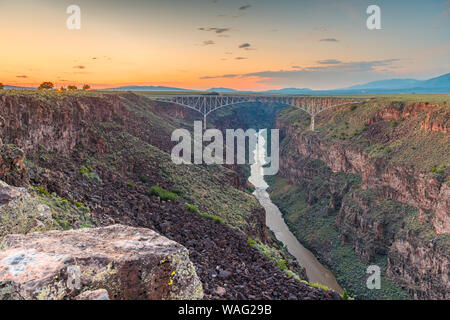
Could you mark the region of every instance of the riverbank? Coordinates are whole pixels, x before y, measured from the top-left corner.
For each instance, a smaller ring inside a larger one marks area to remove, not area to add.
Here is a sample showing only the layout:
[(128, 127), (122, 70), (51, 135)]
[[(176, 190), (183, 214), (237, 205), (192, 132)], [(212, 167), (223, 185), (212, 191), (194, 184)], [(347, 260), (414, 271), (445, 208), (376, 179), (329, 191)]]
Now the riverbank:
[(253, 193), (265, 210), (266, 214), (266, 226), (274, 233), (277, 240), (284, 244), (291, 255), (295, 257), (297, 261), (306, 271), (309, 282), (325, 286), (341, 294), (345, 291), (338, 283), (332, 272), (320, 263), (313, 254), (313, 253), (304, 247), (291, 232), (286, 224), (280, 211), (277, 206), (273, 204), (266, 190), (268, 186), (264, 179), (263, 172), (263, 167), (266, 162), (265, 158), (266, 152), (265, 140), (260, 133), (258, 136), (258, 144), (253, 152), (255, 156), (256, 161), (251, 167), (251, 175), (248, 180), (257, 190)]

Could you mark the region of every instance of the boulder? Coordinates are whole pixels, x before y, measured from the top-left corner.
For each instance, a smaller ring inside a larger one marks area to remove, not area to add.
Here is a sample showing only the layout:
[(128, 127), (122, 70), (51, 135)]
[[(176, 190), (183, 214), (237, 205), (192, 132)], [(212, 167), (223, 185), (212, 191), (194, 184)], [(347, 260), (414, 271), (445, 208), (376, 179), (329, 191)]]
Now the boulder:
[(42, 299), (49, 300), (91, 298), (99, 293), (91, 293), (100, 289), (106, 289), (109, 299), (201, 299), (203, 295), (202, 285), (198, 278), (194, 267), (189, 258), (187, 249), (149, 229), (131, 227), (120, 225), (114, 225), (109, 227), (63, 231), (53, 231), (23, 235), (9, 235), (4, 238), (0, 255), (0, 299)]
[(110, 300), (109, 297), (108, 292), (104, 289), (97, 289), (99, 290), (90, 291), (86, 291), (76, 297), (75, 296), (75, 300)]

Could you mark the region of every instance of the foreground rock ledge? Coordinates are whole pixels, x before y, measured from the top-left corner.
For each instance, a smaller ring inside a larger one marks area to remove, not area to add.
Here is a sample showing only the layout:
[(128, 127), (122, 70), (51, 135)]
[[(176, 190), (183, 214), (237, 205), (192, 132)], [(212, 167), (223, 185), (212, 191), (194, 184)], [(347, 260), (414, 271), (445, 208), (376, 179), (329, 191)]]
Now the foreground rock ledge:
[(201, 299), (203, 295), (202, 285), (189, 258), (187, 249), (181, 245), (164, 237), (149, 229), (135, 228), (119, 225), (114, 225), (109, 227), (66, 231), (54, 231), (25, 235), (8, 235), (4, 239), (0, 253), (0, 299), (79, 299), (85, 292), (106, 289), (109, 299)]

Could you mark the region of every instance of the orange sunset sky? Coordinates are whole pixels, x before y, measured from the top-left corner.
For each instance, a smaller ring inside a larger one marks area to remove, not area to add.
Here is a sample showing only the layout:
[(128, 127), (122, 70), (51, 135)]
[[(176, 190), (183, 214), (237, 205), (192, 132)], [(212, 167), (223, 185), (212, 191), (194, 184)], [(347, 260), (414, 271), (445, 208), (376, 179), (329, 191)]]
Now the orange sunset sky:
[[(36, 86), (43, 81), (52, 81), (58, 86), (87, 83), (96, 89), (126, 85), (158, 85), (194, 89), (217, 87), (256, 90), (287, 87), (322, 89), (340, 88), (370, 81), (391, 78), (408, 78), (427, 79), (450, 71), (450, 0), (425, 1), (377, 1), (382, 13), (382, 30), (368, 30), (366, 25), (368, 1), (225, 0), (75, 1), (31, 1), (25, 0), (5, 1), (0, 2), (0, 28), (2, 35), (2, 49), (0, 53), (0, 83), (19, 86)], [(66, 27), (67, 7), (76, 3), (81, 9), (81, 30), (70, 30)]]

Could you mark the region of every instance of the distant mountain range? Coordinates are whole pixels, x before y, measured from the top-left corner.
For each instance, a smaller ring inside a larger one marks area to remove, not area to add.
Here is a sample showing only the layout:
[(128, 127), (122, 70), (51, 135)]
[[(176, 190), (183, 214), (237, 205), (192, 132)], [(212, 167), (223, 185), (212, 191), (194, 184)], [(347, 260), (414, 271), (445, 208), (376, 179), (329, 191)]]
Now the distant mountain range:
[[(412, 93), (450, 93), (450, 73), (448, 73), (437, 77), (426, 80), (408, 79), (390, 79), (370, 82), (363, 84), (354, 85), (346, 88), (329, 90), (314, 90), (307, 88), (286, 88), (275, 90), (260, 91), (257, 93), (271, 94), (305, 95), (336, 94), (389, 94)], [(200, 92), (199, 90), (195, 90), (172, 87), (160, 86), (122, 86), (114, 88), (100, 89), (110, 91), (144, 91), (177, 92)], [(248, 92), (256, 93), (255, 91), (240, 91), (231, 88), (218, 87), (205, 90), (208, 92), (227, 93)], [(31, 89), (36, 89), (31, 87), (22, 87), (5, 85), (5, 89), (20, 89), (24, 90)]]
[[(345, 88), (329, 90), (314, 90), (307, 88), (286, 88), (275, 90), (260, 91), (257, 93), (272, 94), (306, 95), (311, 94), (387, 94), (410, 93), (450, 93), (450, 73), (426, 80), (408, 79), (390, 79), (370, 82), (363, 84), (355, 85)], [(199, 91), (179, 88), (156, 86), (127, 86), (118, 88), (104, 89), (107, 90), (118, 90), (141, 91), (160, 91), (197, 92)], [(207, 92), (228, 93), (232, 93), (243, 92), (231, 88), (217, 87), (206, 90)]]
[(265, 91), (262, 93), (275, 94), (286, 94), (290, 95), (301, 94), (310, 94), (314, 93), (314, 90), (307, 88), (282, 88), (284, 89), (275, 90), (271, 90)]
[(234, 89), (228, 88), (219, 87), (217, 88), (211, 88), (205, 91), (210, 92), (225, 93), (229, 93), (238, 92), (240, 91)]
[(4, 85), (4, 89), (22, 90), (28, 90), (37, 89), (34, 87), (28, 87), (16, 86)]
[(341, 90), (348, 90), (352, 91), (355, 90), (371, 92), (378, 91), (385, 91), (390, 93), (393, 91), (400, 93), (405, 92), (405, 93), (418, 92), (423, 93), (427, 92), (432, 93), (443, 93), (445, 92), (450, 93), (450, 73), (448, 73), (428, 80), (404, 79), (393, 79), (370, 82), (365, 84), (352, 86)]

